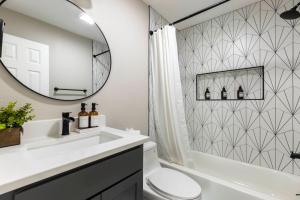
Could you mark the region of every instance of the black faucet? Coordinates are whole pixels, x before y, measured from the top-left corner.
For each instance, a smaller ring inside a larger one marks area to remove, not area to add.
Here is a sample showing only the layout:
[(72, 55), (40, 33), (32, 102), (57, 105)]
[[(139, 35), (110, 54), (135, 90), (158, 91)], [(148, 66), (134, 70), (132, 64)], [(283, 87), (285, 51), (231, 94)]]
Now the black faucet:
[(290, 158), (295, 159), (300, 159), (300, 153), (294, 153), (292, 150), (290, 157)]
[(69, 135), (70, 133), (69, 129), (69, 125), (70, 121), (74, 121), (73, 122), (76, 120), (72, 117), (70, 117), (70, 113), (72, 112), (64, 112), (66, 113), (62, 113), (62, 135)]

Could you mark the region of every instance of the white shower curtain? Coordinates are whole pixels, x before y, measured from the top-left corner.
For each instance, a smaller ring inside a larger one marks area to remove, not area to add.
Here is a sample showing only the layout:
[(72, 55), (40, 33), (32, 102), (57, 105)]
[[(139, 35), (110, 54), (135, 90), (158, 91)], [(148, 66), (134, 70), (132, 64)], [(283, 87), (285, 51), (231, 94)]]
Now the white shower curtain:
[(183, 100), (179, 66), (176, 36), (176, 29), (172, 26), (166, 26), (161, 30), (156, 31), (151, 37), (150, 42), (150, 110), (150, 114), (152, 111), (152, 119), (154, 120), (155, 134), (155, 139), (158, 145), (159, 154), (162, 158), (174, 163), (184, 165), (186, 161), (186, 153), (189, 147), (188, 142), (188, 135), (185, 117)]

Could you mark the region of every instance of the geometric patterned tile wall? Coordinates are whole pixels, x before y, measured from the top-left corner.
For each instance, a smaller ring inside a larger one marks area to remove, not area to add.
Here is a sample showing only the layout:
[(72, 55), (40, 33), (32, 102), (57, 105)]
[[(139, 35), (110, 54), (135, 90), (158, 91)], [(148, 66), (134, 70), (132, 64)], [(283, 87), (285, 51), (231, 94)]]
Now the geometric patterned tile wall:
[[(290, 151), (300, 152), (300, 20), (286, 21), (280, 18), (278, 14), (290, 8), (299, 1), (287, 0), (265, 0), (178, 32), (178, 42), (181, 77), (185, 102), (185, 109), (191, 147), (195, 150), (227, 158), (294, 174), (300, 175), (300, 161), (289, 159)], [(255, 101), (196, 101), (196, 86), (195, 82), (196, 74), (242, 68), (253, 67), (255, 66), (265, 66), (265, 100)]]
[(164, 18), (155, 10), (153, 8), (149, 7), (150, 23), (149, 27), (151, 31), (158, 30), (158, 29), (163, 27), (168, 24), (170, 23)]
[[(178, 31), (177, 36), (182, 85), (185, 103), (186, 118), (188, 127), (190, 144), (192, 149), (198, 151), (259, 166), (266, 167), (300, 176), (300, 161), (289, 159), (290, 151), (300, 152), (300, 20), (286, 21), (279, 17), (280, 13), (292, 7), (298, 1), (288, 0), (265, 0), (226, 14), (184, 30)], [(249, 67), (265, 65), (265, 100), (255, 101), (196, 101), (196, 74)], [(150, 30), (155, 30), (168, 23), (154, 10), (150, 8)], [(155, 128), (150, 114), (149, 122), (150, 134), (155, 138)]]

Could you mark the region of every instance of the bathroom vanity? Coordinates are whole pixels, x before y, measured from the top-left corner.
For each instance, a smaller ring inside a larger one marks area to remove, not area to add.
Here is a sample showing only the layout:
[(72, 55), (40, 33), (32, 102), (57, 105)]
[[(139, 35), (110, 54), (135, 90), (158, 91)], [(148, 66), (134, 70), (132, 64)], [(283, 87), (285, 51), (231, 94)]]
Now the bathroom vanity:
[(66, 137), (46, 139), (42, 141), (28, 143), (14, 149), (8, 149), (7, 152), (0, 152), (0, 200), (107, 200), (142, 200), (143, 196), (143, 151), (142, 144), (149, 139), (145, 136), (132, 134), (119, 130), (105, 127), (100, 131), (84, 134), (74, 134)]
[(137, 147), (108, 158), (84, 166), (58, 175), (16, 190), (0, 197), (1, 200), (50, 200), (68, 200), (66, 199), (79, 200), (87, 199), (96, 200), (111, 200), (115, 199), (134, 200), (141, 200), (143, 191), (142, 186), (142, 147)]

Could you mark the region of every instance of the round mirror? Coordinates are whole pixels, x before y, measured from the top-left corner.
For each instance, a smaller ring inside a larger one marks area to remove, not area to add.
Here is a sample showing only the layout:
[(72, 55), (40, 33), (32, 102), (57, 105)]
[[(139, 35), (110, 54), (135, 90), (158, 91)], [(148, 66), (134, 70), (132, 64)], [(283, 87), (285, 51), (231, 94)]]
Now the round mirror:
[(109, 77), (111, 69), (111, 56), (109, 46), (102, 32), (94, 20), (75, 4), (71, 1), (65, 0), (7, 0), (1, 2), (0, 13), (0, 54), (2, 64), (12, 76), (22, 84), (31, 90), (39, 94), (53, 99), (62, 100), (77, 100), (87, 98), (98, 92), (105, 84)]

